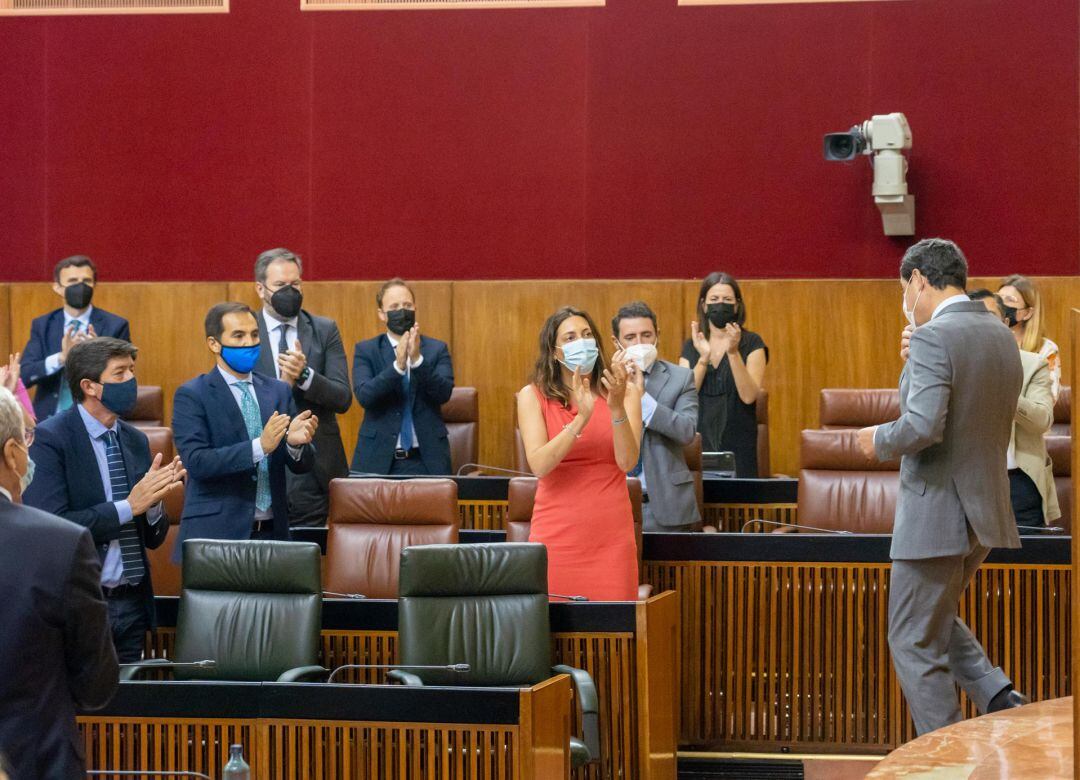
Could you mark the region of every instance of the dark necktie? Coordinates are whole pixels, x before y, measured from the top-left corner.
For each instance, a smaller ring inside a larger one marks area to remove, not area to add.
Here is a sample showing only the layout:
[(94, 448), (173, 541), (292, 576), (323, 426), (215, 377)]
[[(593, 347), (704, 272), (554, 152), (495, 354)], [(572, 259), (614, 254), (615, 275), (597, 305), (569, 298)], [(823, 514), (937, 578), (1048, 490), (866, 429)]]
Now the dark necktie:
[[(131, 523), (121, 524), (119, 542), (122, 557), (123, 571), (122, 576), (131, 585), (138, 585), (146, 574), (142, 554), (142, 545), (134, 518)], [(126, 499), (129, 494), (129, 487), (125, 468), (116, 433), (107, 430), (103, 437), (112, 492), (112, 501), (116, 502)]]
[(412, 407), (412, 399), (410, 393), (411, 378), (409, 369), (407, 367), (405, 373), (402, 377), (404, 398), (404, 402), (400, 432), (400, 439), (401, 447), (405, 450), (409, 450), (414, 446), (412, 445), (414, 433)]

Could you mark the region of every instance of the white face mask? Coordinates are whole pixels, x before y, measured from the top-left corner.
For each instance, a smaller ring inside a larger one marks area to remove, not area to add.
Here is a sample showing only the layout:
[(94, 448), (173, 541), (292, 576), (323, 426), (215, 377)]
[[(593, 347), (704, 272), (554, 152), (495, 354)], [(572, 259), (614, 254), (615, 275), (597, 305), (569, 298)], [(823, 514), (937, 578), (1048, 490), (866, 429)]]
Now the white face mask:
[(637, 343), (625, 349), (625, 353), (626, 357), (634, 361), (642, 372), (648, 372), (657, 359), (657, 348), (652, 344)]
[(904, 295), (902, 298), (902, 309), (905, 317), (912, 327), (916, 327), (915, 316), (915, 309), (917, 306), (922, 289), (920, 289), (910, 311), (906, 308), (906, 295), (907, 289), (910, 285), (910, 278), (908, 284), (905, 288)]

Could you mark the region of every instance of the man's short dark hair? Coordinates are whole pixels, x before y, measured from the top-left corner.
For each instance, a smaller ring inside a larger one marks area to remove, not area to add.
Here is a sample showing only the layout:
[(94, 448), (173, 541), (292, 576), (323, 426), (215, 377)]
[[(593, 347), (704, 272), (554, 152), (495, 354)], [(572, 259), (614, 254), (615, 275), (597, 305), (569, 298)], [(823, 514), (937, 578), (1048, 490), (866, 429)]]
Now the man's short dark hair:
[(969, 299), (975, 301), (981, 301), (989, 298), (993, 299), (998, 310), (1000, 318), (1004, 319), (1005, 315), (1005, 305), (1003, 299), (997, 294), (985, 288), (981, 288), (968, 293)]
[(211, 307), (206, 316), (204, 323), (205, 336), (220, 340), (223, 330), (223, 320), (226, 315), (232, 313), (246, 313), (255, 318), (255, 314), (250, 307), (245, 304), (237, 302), (222, 302)]
[(643, 301), (638, 300), (622, 305), (613, 318), (611, 323), (613, 336), (618, 337), (620, 321), (624, 319), (641, 318), (647, 318), (651, 320), (653, 325), (654, 331), (658, 328), (656, 315), (650, 307)]
[(138, 350), (132, 343), (123, 340), (109, 337), (98, 337), (77, 343), (69, 351), (64, 367), (73, 401), (80, 404), (86, 397), (80, 385), (81, 381), (85, 379), (100, 383), (102, 375), (107, 368), (109, 361), (115, 358), (136, 357)]
[(301, 257), (286, 248), (276, 248), (262, 252), (257, 259), (254, 269), (255, 277), (255, 281), (265, 285), (269, 267), (272, 263), (280, 261), (294, 263), (297, 267), (298, 271), (302, 276), (303, 270)]
[(927, 280), (931, 287), (941, 290), (950, 287), (966, 288), (968, 265), (966, 259), (958, 246), (954, 242), (944, 239), (932, 238), (922, 240), (911, 246), (904, 255), (900, 267), (901, 278), (905, 281), (909, 281), (914, 270), (918, 270)]
[(54, 281), (59, 284), (60, 278), (60, 274), (63, 269), (71, 267), (89, 267), (92, 273), (93, 280), (96, 282), (97, 278), (97, 270), (95, 264), (88, 256), (82, 255), (74, 255), (58, 261), (54, 269)]
[(399, 277), (395, 277), (387, 281), (381, 286), (376, 295), (376, 301), (378, 309), (382, 309), (382, 304), (385, 293), (390, 289), (397, 286), (403, 287), (408, 290), (415, 304), (416, 299), (414, 291), (405, 280)]

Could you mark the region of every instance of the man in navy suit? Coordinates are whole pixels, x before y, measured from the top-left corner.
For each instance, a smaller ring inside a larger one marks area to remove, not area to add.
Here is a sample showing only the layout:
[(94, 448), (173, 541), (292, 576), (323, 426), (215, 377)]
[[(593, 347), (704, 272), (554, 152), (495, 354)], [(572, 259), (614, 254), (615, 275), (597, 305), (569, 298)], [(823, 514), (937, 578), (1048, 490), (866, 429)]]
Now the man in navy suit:
[(386, 325), (386, 333), (358, 343), (354, 349), (353, 386), (356, 397), (365, 412), (352, 463), (353, 471), (379, 474), (438, 475), (451, 473), (451, 459), (447, 429), (441, 415), (441, 406), (449, 400), (454, 386), (453, 370), (449, 350), (444, 342), (427, 336), (421, 337), (416, 320), (415, 296), (405, 281), (395, 278), (385, 283), (376, 296), (379, 320)]
[(28, 449), (36, 434), (24, 426), (24, 412), (9, 390), (0, 386), (0, 595), (0, 670), (0, 755), (9, 762), (12, 780), (82, 780), (86, 777), (75, 709), (93, 710), (107, 705), (118, 685), (117, 657), (109, 637), (106, 605), (99, 590), (100, 567), (89, 530), (20, 503), (23, 492), (34, 476)]
[(214, 305), (204, 319), (207, 346), (217, 360), (214, 369), (183, 384), (175, 393), (172, 425), (176, 444), (189, 474), (182, 518), (173, 559), (180, 560), (183, 540), (193, 538), (245, 540), (252, 538), (290, 539), (285, 469), (306, 474), (315, 462), (312, 442), (319, 420), (308, 410), (297, 415), (291, 387), (282, 381), (253, 372), (261, 351), (259, 327), (255, 314), (245, 304), (228, 302)]
[(58, 411), (63, 411), (74, 405), (68, 384), (63, 378), (65, 364), (71, 347), (84, 340), (98, 336), (107, 336), (130, 341), (129, 325), (127, 320), (91, 305), (97, 279), (96, 267), (91, 259), (83, 255), (75, 255), (59, 261), (54, 270), (53, 291), (64, 300), (64, 306), (32, 320), (30, 339), (22, 352), (21, 377), (26, 388), (37, 386), (34, 402), (35, 416), (41, 421)]
[(169, 526), (161, 502), (170, 490), (180, 489), (184, 473), (179, 458), (163, 465), (160, 453), (152, 461), (146, 434), (118, 419), (135, 405), (137, 390), (135, 371), (136, 348), (127, 341), (102, 336), (77, 343), (68, 354), (66, 374), (75, 406), (39, 424), (30, 454), (36, 465), (35, 478), (23, 497), (25, 503), (90, 529), (101, 563), (101, 584), (108, 606), (109, 620), (118, 656), (123, 664), (140, 660), (146, 631), (155, 625), (152, 581), (145, 550), (157, 548), (165, 539)]

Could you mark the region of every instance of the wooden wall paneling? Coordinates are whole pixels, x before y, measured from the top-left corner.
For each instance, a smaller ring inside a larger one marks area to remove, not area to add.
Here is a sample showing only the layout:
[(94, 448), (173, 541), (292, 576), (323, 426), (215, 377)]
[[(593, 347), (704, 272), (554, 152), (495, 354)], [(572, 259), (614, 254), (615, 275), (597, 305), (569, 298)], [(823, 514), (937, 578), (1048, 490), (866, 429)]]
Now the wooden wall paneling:
[(657, 314), (660, 333), (659, 355), (667, 359), (676, 360), (682, 337), (681, 316), (681, 283), (677, 281), (622, 281), (618, 280), (538, 281), (483, 281), (454, 283), (453, 353), (458, 384), (476, 386), (479, 391), (480, 413), (480, 462), (509, 468), (513, 462), (513, 433), (516, 393), (528, 382), (537, 354), (538, 335), (545, 319), (559, 307), (569, 304), (588, 311), (600, 331), (600, 339), (609, 358), (612, 352), (610, 320), (620, 305), (635, 300), (646, 300)]
[(637, 705), (640, 711), (648, 713), (649, 717), (638, 719), (641, 775), (642, 780), (657, 780), (673, 778), (677, 775), (677, 756), (680, 704), (679, 678), (678, 671), (680, 638), (679, 621), (679, 599), (674, 592), (668, 591), (636, 605), (637, 629)]
[(22, 348), (22, 344), (17, 344), (18, 338), (13, 338), (10, 313), (10, 285), (3, 283), (0, 287), (0, 358), (6, 359), (9, 354)]
[[(570, 777), (570, 759), (569, 746), (571, 717), (569, 704), (571, 691), (570, 676), (560, 675), (522, 690), (520, 696), (520, 715), (518, 731), (518, 749), (521, 757), (519, 777), (540, 779)], [(474, 766), (474, 775), (464, 774), (458, 776), (487, 777), (485, 772), (475, 772), (479, 768)]]
[[(357, 342), (373, 337), (385, 331), (377, 316), (375, 297), (382, 281), (339, 281), (335, 282), (305, 282), (304, 287), (304, 307), (313, 314), (333, 319), (340, 329), (349, 369), (351, 383), (354, 348)], [(453, 359), (452, 318), (453, 292), (451, 283), (440, 281), (409, 282), (417, 297), (417, 319), (422, 335), (426, 333), (449, 344)], [(349, 411), (339, 419), (346, 456), (351, 462), (364, 412), (354, 398)], [(244, 302), (256, 309), (262, 306), (256, 294), (253, 282), (231, 282), (228, 286), (228, 299)], [(457, 375), (456, 384), (466, 384)]]
[[(137, 374), (140, 384), (163, 386), (166, 421), (170, 421), (173, 396), (177, 387), (193, 377), (208, 370), (212, 364), (205, 342), (203, 323), (206, 312), (213, 304), (225, 299), (226, 287), (225, 283), (103, 283), (95, 290), (94, 305), (129, 319), (133, 343), (140, 349), (137, 364)], [(11, 284), (11, 308), (12, 340), (21, 349), (29, 335), (31, 319), (63, 305), (48, 283)]]

